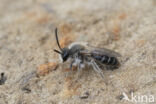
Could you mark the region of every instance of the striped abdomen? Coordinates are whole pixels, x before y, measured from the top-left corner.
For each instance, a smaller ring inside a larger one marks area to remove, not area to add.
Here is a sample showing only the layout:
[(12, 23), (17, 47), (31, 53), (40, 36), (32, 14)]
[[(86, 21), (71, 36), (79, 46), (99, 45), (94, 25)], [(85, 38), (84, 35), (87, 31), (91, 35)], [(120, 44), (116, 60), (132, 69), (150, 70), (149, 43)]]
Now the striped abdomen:
[(92, 57), (98, 61), (99, 61), (104, 64), (108, 65), (112, 65), (115, 66), (119, 64), (118, 60), (116, 60), (118, 59), (114, 57), (110, 57), (106, 55), (96, 55), (92, 54), (91, 57)]

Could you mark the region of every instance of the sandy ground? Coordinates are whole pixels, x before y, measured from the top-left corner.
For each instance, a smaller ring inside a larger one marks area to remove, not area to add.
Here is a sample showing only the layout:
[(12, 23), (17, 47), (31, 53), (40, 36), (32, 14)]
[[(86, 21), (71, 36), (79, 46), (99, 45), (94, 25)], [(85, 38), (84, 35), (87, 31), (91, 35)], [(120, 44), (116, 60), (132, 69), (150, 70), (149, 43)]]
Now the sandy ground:
[[(156, 0), (65, 0), (0, 0), (0, 71), (1, 75), (0, 80), (0, 104), (76, 104), (156, 104)], [(52, 49), (58, 49), (55, 39), (54, 32), (55, 27), (58, 27), (60, 42), (62, 47), (67, 46), (73, 42), (86, 42), (95, 46), (108, 48), (118, 52), (123, 56), (119, 59), (121, 62), (121, 67), (118, 69), (113, 71), (104, 69), (103, 71), (105, 78), (103, 79), (91, 68), (85, 68), (82, 73), (81, 77), (77, 78), (78, 72), (77, 70), (68, 70), (68, 63), (63, 64), (59, 61), (58, 54), (54, 53)], [(138, 101), (128, 101), (124, 99), (123, 94), (126, 94), (130, 99), (132, 94), (139, 96), (144, 95), (148, 96), (148, 101), (141, 102), (140, 100), (136, 99)], [(154, 96), (154, 102), (149, 101), (150, 96)]]

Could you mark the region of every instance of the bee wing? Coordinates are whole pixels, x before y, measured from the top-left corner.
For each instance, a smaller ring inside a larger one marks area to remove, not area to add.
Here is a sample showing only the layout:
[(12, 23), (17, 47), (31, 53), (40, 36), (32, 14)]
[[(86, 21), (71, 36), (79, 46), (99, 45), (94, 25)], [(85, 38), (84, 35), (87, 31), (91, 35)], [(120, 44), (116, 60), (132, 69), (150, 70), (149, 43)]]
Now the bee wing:
[(87, 44), (88, 50), (88, 52), (95, 54), (103, 55), (107, 55), (111, 57), (120, 57), (122, 56), (118, 53), (112, 50), (104, 48), (100, 48), (88, 45)]

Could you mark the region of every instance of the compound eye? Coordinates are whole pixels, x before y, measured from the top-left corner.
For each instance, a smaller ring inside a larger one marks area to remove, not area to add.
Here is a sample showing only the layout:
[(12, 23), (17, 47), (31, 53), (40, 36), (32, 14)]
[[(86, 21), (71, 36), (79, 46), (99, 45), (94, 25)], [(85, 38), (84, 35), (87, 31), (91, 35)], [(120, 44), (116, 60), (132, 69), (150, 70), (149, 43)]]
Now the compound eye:
[(63, 57), (67, 57), (68, 56), (68, 52), (65, 52)]
[(64, 62), (68, 59), (69, 55), (69, 51), (67, 50), (65, 51), (64, 51), (62, 55), (63, 61)]

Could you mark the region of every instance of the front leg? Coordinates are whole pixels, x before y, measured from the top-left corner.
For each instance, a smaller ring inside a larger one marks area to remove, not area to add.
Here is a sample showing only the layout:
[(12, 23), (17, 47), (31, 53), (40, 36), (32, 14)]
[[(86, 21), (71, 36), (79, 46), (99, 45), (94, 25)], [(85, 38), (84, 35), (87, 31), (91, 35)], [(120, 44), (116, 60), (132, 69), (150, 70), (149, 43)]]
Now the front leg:
[(73, 64), (75, 61), (76, 60), (72, 60), (69, 67), (72, 71)]

